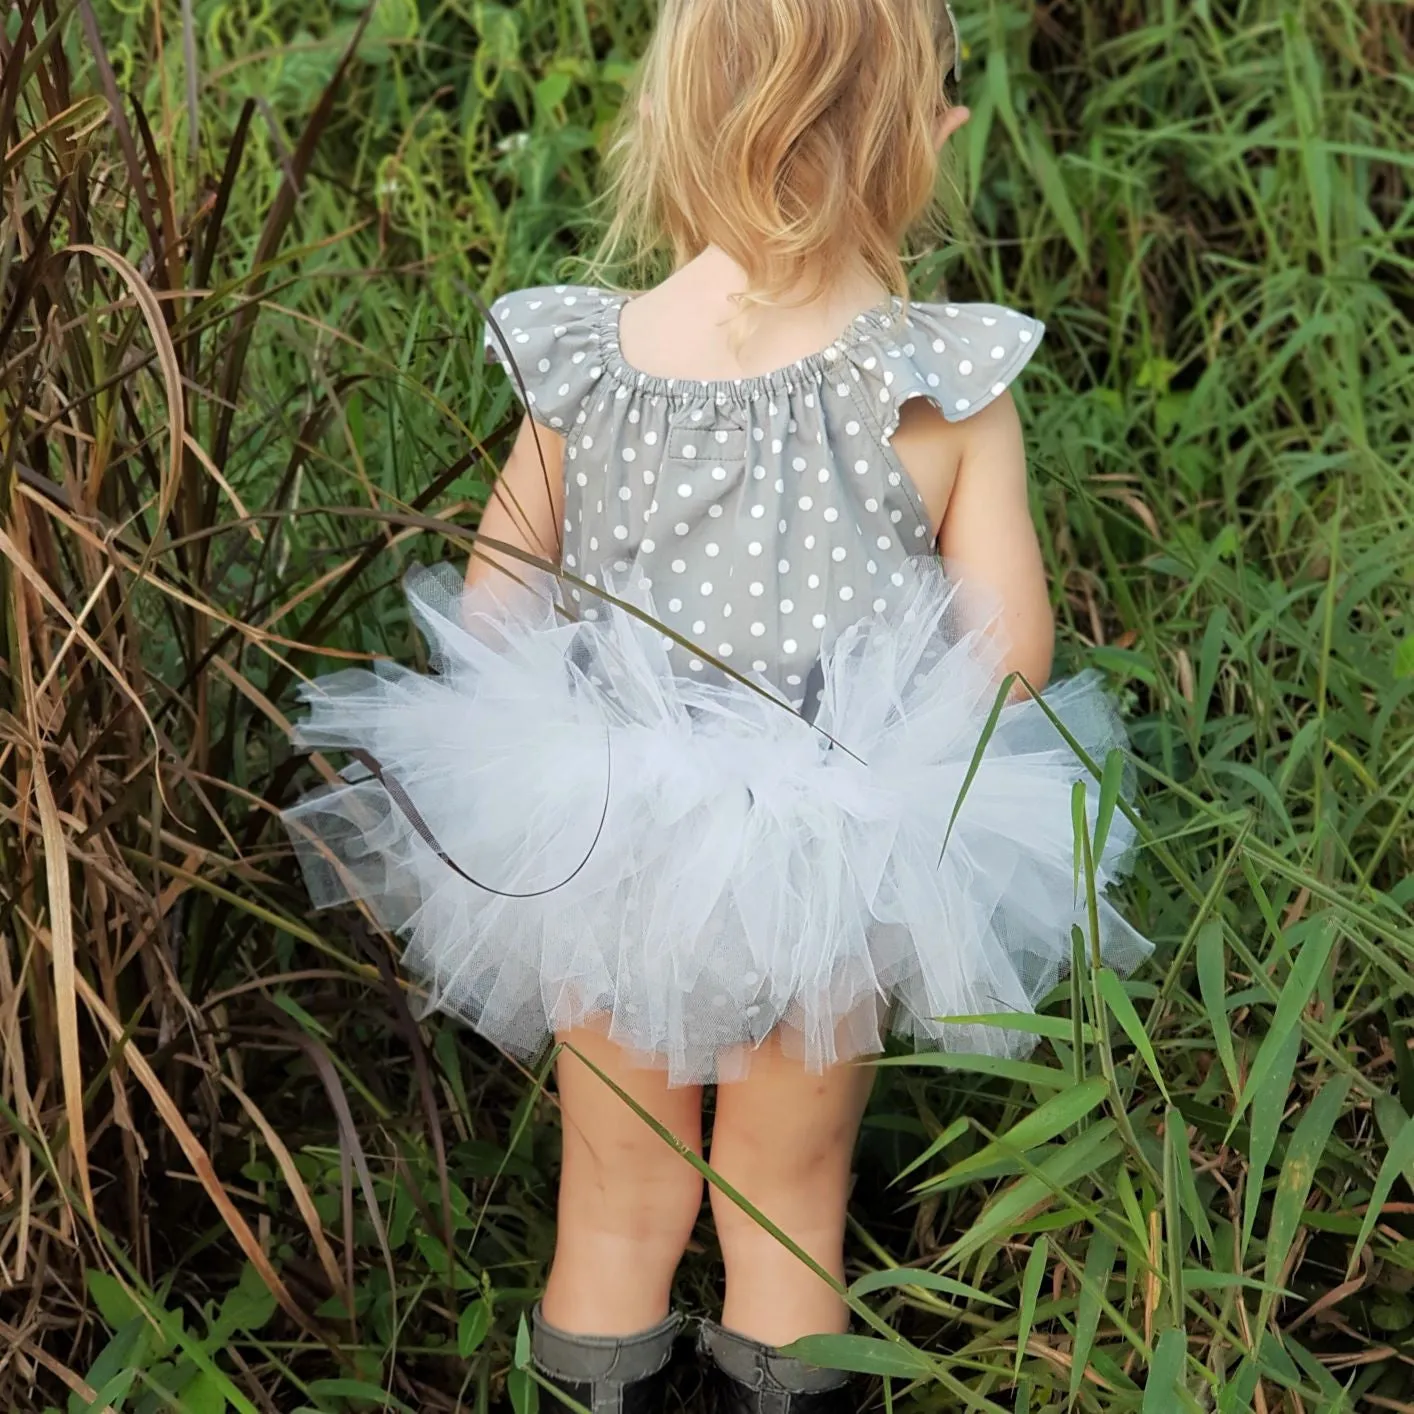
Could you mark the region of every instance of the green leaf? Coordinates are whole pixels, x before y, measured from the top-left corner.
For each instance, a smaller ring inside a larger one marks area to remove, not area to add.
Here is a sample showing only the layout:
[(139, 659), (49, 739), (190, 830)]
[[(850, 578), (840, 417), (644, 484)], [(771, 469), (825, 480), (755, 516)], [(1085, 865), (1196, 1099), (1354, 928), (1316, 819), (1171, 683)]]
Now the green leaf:
[[(84, 1406), (86, 1414), (100, 1414), (111, 1407), (120, 1408), (138, 1377), (139, 1371), (136, 1367), (128, 1367), (119, 1371), (99, 1386), (92, 1401)], [(94, 1378), (90, 1373), (90, 1380)]]
[(1200, 1290), (1223, 1290), (1236, 1287), (1264, 1292), (1273, 1290), (1278, 1295), (1289, 1297), (1294, 1293), (1282, 1288), (1273, 1288), (1259, 1279), (1234, 1273), (1209, 1269), (1185, 1268), (1182, 1275), (1185, 1290), (1189, 1292)]
[(939, 856), (939, 863), (945, 854), (955, 826), (969, 790), (982, 764), (986, 751), (1007, 703), (1014, 680), (1014, 675), (1008, 675), (997, 687), (989, 714), (975, 747), (952, 810), (944, 836)]
[(1097, 974), (1099, 989), (1107, 1007), (1141, 1055), (1150, 1073), (1167, 1102), (1169, 1096), (1150, 1037), (1120, 979), (1109, 967), (1103, 967)]
[(224, 1298), (214, 1325), (213, 1334), (219, 1332), (222, 1339), (237, 1331), (255, 1333), (262, 1329), (274, 1315), (278, 1303), (253, 1264), (248, 1262), (243, 1267), (237, 1284)]
[(400, 1414), (419, 1414), (415, 1410), (398, 1400), (380, 1385), (368, 1381), (350, 1377), (338, 1377), (313, 1380), (308, 1385), (308, 1392), (319, 1397), (360, 1399), (372, 1401), (380, 1411), (393, 1410)]
[(1244, 1258), (1250, 1242), (1263, 1192), (1265, 1171), (1270, 1160), (1282, 1121), (1295, 1064), (1301, 1043), (1300, 1033), (1293, 1029), (1288, 1032), (1280, 1051), (1270, 1067), (1254, 1106), (1250, 1128), (1249, 1170), (1244, 1198), (1244, 1209), (1240, 1251)]
[(1414, 677), (1414, 634), (1401, 640), (1396, 649), (1393, 667), (1393, 674), (1396, 679), (1402, 679)]
[(1187, 1355), (1186, 1335), (1181, 1329), (1169, 1328), (1161, 1333), (1156, 1344), (1145, 1387), (1142, 1414), (1172, 1414), (1184, 1393), (1183, 1377)]
[(1170, 1105), (1166, 1115), (1166, 1137), (1170, 1142), (1172, 1157), (1172, 1174), (1176, 1181), (1180, 1203), (1196, 1234), (1210, 1253), (1214, 1248), (1215, 1240), (1205, 1206), (1200, 1202), (1189, 1149), (1184, 1118), (1176, 1108)]
[[(1273, 1200), (1264, 1256), (1264, 1278), (1273, 1287), (1278, 1283), (1293, 1241), (1298, 1230), (1319, 1161), (1335, 1124), (1342, 1112), (1353, 1078), (1349, 1073), (1330, 1078), (1318, 1091), (1299, 1121), (1288, 1145)], [(1269, 1293), (1263, 1296), (1257, 1328), (1264, 1329), (1275, 1297)]]
[(1125, 767), (1125, 756), (1119, 748), (1110, 750), (1106, 758), (1102, 774), (1093, 843), (1094, 858), (1098, 861), (1102, 860), (1117, 805), (1121, 796)]
[(1217, 678), (1227, 631), (1229, 615), (1226, 605), (1219, 604), (1214, 609), (1206, 626), (1200, 648), (1194, 702), (1193, 706), (1196, 730), (1201, 731), (1207, 717), (1209, 705)]
[(919, 1186), (920, 1191), (931, 1191), (965, 1182), (998, 1161), (1013, 1158), (1053, 1139), (1072, 1127), (1104, 1101), (1109, 1095), (1109, 1083), (1104, 1077), (1095, 1077), (1054, 1096), (1018, 1121), (1010, 1130), (942, 1173)]
[(879, 1057), (872, 1063), (880, 1067), (920, 1067), (987, 1075), (1049, 1090), (1063, 1089), (1074, 1081), (1071, 1074), (1058, 1068), (1010, 1059), (1006, 1057), (962, 1052), (924, 1051), (919, 1053)]
[(929, 1163), (933, 1158), (951, 1145), (972, 1128), (972, 1122), (966, 1116), (959, 1116), (929, 1144), (926, 1150), (902, 1169), (891, 1182), (896, 1183), (900, 1182), (918, 1169)]
[(1031, 1250), (1023, 1275), (1018, 1306), (1019, 1323), (1016, 1344), (1015, 1372), (1019, 1375), (1025, 1355), (1030, 1333), (1034, 1325), (1040, 1288), (1046, 1272), (1049, 1252), (1049, 1241), (1045, 1234), (1039, 1234)]
[[(1057, 1040), (1070, 1041), (1074, 1034), (1072, 1021), (1067, 1018), (1019, 1011), (956, 1015), (934, 1018), (941, 1023), (960, 1025), (982, 1025), (999, 1027)], [(1083, 1024), (1081, 1035), (1083, 1044), (1094, 1044), (1094, 1030), (1087, 1024)]]
[(1029, 150), (1030, 165), (1053, 217), (1071, 246), (1081, 271), (1089, 271), (1089, 251), (1080, 220), (1067, 188), (1062, 170), (1055, 154), (1042, 136), (1040, 127), (1033, 127)]
[(508, 1373), (506, 1385), (514, 1414), (538, 1414), (540, 1397), (539, 1387), (528, 1368), (516, 1368)]
[(332, 1039), (331, 1032), (296, 1001), (286, 993), (276, 991), (271, 998), (275, 1005), (288, 1015), (309, 1035), (327, 1040)]
[(910, 1345), (862, 1335), (808, 1335), (784, 1347), (784, 1353), (818, 1367), (866, 1374), (896, 1376), (909, 1379), (924, 1377), (932, 1373), (932, 1363), (925, 1354)]
[(203, 1371), (198, 1371), (192, 1380), (183, 1387), (179, 1395), (179, 1405), (184, 1414), (225, 1414), (228, 1406), (220, 1381)]
[(569, 74), (561, 70), (549, 74), (535, 86), (536, 105), (545, 117), (554, 117), (554, 111), (565, 99), (571, 89), (571, 78)]
[(882, 1290), (904, 1287), (914, 1287), (955, 1297), (968, 1302), (976, 1301), (997, 1306), (1007, 1306), (1005, 1301), (955, 1279), (928, 1270), (899, 1267), (869, 1273), (857, 1280), (849, 1289), (852, 1296), (860, 1297)]
[(459, 1320), (457, 1346), (459, 1355), (465, 1359), (472, 1355), (481, 1345), (490, 1329), (492, 1317), (489, 1304), (483, 1299), (471, 1302), (462, 1313)]
[(529, 1327), (523, 1314), (518, 1325), (514, 1351), (514, 1365), (517, 1370), (524, 1370), (529, 1368), (531, 1361), (531, 1347)]
[[(1116, 1136), (1114, 1120), (1106, 1118), (1097, 1121), (1077, 1137), (1045, 1159), (1035, 1174), (1027, 1173), (1002, 1191), (948, 1249), (949, 1264), (960, 1262), (990, 1242), (1002, 1237), (1016, 1237), (1021, 1219), (1040, 1205), (1064, 1201), (1067, 1186), (1082, 1175), (1092, 1174), (1123, 1150), (1123, 1141)], [(1067, 1211), (1078, 1213), (1073, 1204), (1067, 1204)]]
[(1073, 1354), (1070, 1371), (1069, 1398), (1074, 1404), (1088, 1368), (1102, 1310), (1102, 1299), (1106, 1295), (1117, 1252), (1117, 1242), (1105, 1232), (1094, 1232), (1090, 1238), (1081, 1280), (1081, 1289), (1077, 1307)]
[(116, 1331), (140, 1314), (141, 1309), (127, 1289), (115, 1278), (103, 1270), (90, 1268), (85, 1270), (85, 1282), (90, 1295), (106, 1326), (112, 1331)]
[(1212, 919), (1200, 926), (1196, 941), (1196, 964), (1199, 989), (1220, 1061), (1234, 1097), (1239, 1095), (1241, 1086), (1230, 1026), (1225, 992), (1226, 960), (1221, 920)]
[(1334, 927), (1326, 926), (1308, 940), (1298, 954), (1277, 1003), (1270, 1028), (1259, 1050), (1232, 1120), (1233, 1129), (1255, 1093), (1284, 1052), (1288, 1039), (1296, 1031), (1301, 1015), (1313, 994), (1331, 952), (1334, 940)]
[(1378, 1173), (1360, 1230), (1351, 1250), (1346, 1275), (1353, 1276), (1360, 1254), (1368, 1241), (1396, 1179), (1403, 1173), (1409, 1182), (1409, 1170), (1414, 1164), (1414, 1118), (1407, 1118), (1390, 1145)]
[[(87, 1372), (86, 1378), (90, 1386), (101, 1392), (113, 1381), (127, 1375), (132, 1376), (148, 1363), (150, 1351), (149, 1335), (151, 1328), (145, 1316), (137, 1314), (120, 1326), (99, 1354)], [(90, 1414), (105, 1407), (103, 1401), (87, 1401), (75, 1393), (68, 1398), (68, 1414)], [(116, 1397), (116, 1388), (111, 1397)]]
[(1084, 874), (1085, 842), (1087, 830), (1087, 783), (1083, 780), (1077, 780), (1072, 783), (1071, 802), (1073, 853), (1073, 891), (1079, 897)]

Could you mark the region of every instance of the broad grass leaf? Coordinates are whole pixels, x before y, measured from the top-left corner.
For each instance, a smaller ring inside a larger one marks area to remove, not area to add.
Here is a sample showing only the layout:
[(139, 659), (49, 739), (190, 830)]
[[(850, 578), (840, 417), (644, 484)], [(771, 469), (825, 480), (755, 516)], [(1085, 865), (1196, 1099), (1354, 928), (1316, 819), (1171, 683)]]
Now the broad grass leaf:
[(972, 1127), (972, 1122), (967, 1116), (959, 1116), (929, 1144), (926, 1150), (901, 1170), (891, 1182), (898, 1183), (920, 1168), (928, 1164), (933, 1158), (959, 1139)]
[(391, 1410), (398, 1414), (420, 1414), (416, 1410), (405, 1404), (381, 1386), (372, 1382), (352, 1377), (336, 1377), (311, 1381), (307, 1386), (309, 1394), (334, 1399), (351, 1399), (372, 1401), (378, 1410)]
[(1261, 1371), (1257, 1361), (1245, 1357), (1238, 1365), (1236, 1372), (1224, 1381), (1218, 1393), (1217, 1414), (1251, 1414), (1252, 1402), (1256, 1387), (1261, 1377)]
[(1152, 1077), (1167, 1101), (1169, 1096), (1151, 1039), (1120, 979), (1109, 967), (1099, 969), (1097, 976), (1099, 989), (1106, 1006), (1119, 1023), (1142, 1057)]
[(1233, 1118), (1233, 1127), (1282, 1054), (1289, 1038), (1296, 1031), (1301, 1015), (1314, 992), (1331, 952), (1334, 940), (1334, 928), (1328, 925), (1309, 938), (1298, 954), (1279, 997), (1270, 1028), (1259, 1049)]
[(1199, 658), (1193, 710), (1195, 731), (1201, 733), (1207, 717), (1208, 708), (1216, 681), (1227, 631), (1229, 613), (1226, 604), (1218, 604), (1210, 615), (1199, 650)]
[[(145, 1366), (149, 1357), (151, 1327), (144, 1315), (137, 1314), (121, 1325), (102, 1349), (87, 1372), (86, 1379), (90, 1386), (101, 1393), (114, 1381), (128, 1376), (128, 1383), (121, 1391), (125, 1394), (138, 1370)], [(101, 1399), (90, 1401), (77, 1394), (70, 1394), (68, 1401), (68, 1414), (87, 1414), (101, 1410), (119, 1396), (118, 1388), (113, 1388)]]
[(1209, 1252), (1214, 1249), (1215, 1240), (1205, 1207), (1200, 1200), (1190, 1154), (1185, 1121), (1180, 1111), (1171, 1104), (1166, 1113), (1166, 1135), (1172, 1154), (1171, 1172), (1176, 1182), (1180, 1204), (1194, 1231)]
[(325, 1041), (332, 1039), (330, 1031), (293, 998), (284, 992), (275, 992), (271, 998), (274, 1004), (292, 1018), (307, 1034)]
[[(1266, 803), (1285, 836), (1290, 836), (1294, 829), (1287, 807), (1277, 788), (1267, 776), (1244, 762), (1226, 761), (1209, 766), (1214, 778), (1230, 777), (1243, 783)], [(1246, 803), (1244, 793), (1240, 791), (1231, 791), (1240, 803)]]
[[(935, 1018), (939, 1022), (952, 1025), (984, 1025), (1008, 1029), (1060, 1041), (1071, 1041), (1074, 1036), (1074, 1028), (1071, 1020), (1061, 1017), (1027, 1012), (997, 1012), (991, 1013), (952, 1015)], [(1081, 1038), (1083, 1044), (1093, 1044), (1095, 1038), (1093, 1027), (1082, 1023)]]
[(1004, 1307), (1006, 1302), (965, 1283), (930, 1270), (902, 1267), (868, 1273), (850, 1286), (850, 1295), (860, 1297), (883, 1290), (914, 1287), (944, 1295), (955, 1296), (965, 1301), (973, 1301)]
[(1024, 1175), (999, 1194), (948, 1250), (948, 1263), (960, 1262), (985, 1245), (999, 1238), (1016, 1236), (1019, 1222), (1035, 1207), (1065, 1201), (1066, 1186), (1083, 1175), (1093, 1174), (1123, 1150), (1123, 1142), (1116, 1134), (1114, 1121), (1107, 1118), (1098, 1121), (1045, 1160), (1036, 1172)]
[(1392, 1126), (1387, 1126), (1386, 1117), (1393, 1111), (1403, 1118), (1394, 1134), (1373, 1186), (1364, 1219), (1350, 1253), (1347, 1270), (1347, 1279), (1353, 1276), (1361, 1252), (1367, 1243), (1395, 1181), (1401, 1174), (1414, 1189), (1414, 1119), (1406, 1116), (1395, 1101), (1386, 1097), (1383, 1107), (1376, 1101), (1376, 1118), (1387, 1135)]
[(1012, 98), (1011, 80), (1004, 34), (999, 28), (992, 36), (995, 42), (988, 45), (985, 69), (985, 88), (996, 113), (1002, 120), (1018, 153), (1024, 154), (1025, 148), (1021, 127)]
[(1080, 218), (1070, 196), (1060, 162), (1042, 135), (1039, 127), (1034, 129), (1029, 147), (1030, 165), (1052, 215), (1071, 246), (1078, 264), (1082, 270), (1088, 271), (1090, 252)]
[(1216, 1050), (1234, 1097), (1239, 1097), (1241, 1086), (1229, 1020), (1225, 993), (1226, 957), (1223, 940), (1223, 925), (1219, 919), (1211, 919), (1200, 927), (1196, 941), (1196, 970), (1200, 993)]
[(932, 1371), (932, 1363), (927, 1355), (910, 1345), (869, 1336), (852, 1334), (806, 1336), (784, 1347), (785, 1353), (819, 1367), (859, 1373), (916, 1379), (927, 1377)]
[(1244, 1203), (1241, 1249), (1244, 1258), (1250, 1243), (1263, 1190), (1265, 1173), (1281, 1126), (1293, 1072), (1301, 1043), (1300, 1033), (1293, 1028), (1288, 1033), (1264, 1080), (1253, 1109), (1250, 1127), (1249, 1168)]
[(112, 1407), (121, 1408), (137, 1379), (140, 1372), (137, 1367), (128, 1367), (119, 1371), (97, 1388), (94, 1399), (83, 1406), (87, 1414), (103, 1414)]
[[(1277, 1181), (1264, 1253), (1264, 1278), (1270, 1286), (1277, 1286), (1301, 1220), (1320, 1159), (1336, 1122), (1342, 1113), (1353, 1079), (1348, 1073), (1331, 1078), (1320, 1088), (1302, 1116), (1288, 1144), (1283, 1165)], [(1275, 1297), (1268, 1293), (1262, 1298), (1259, 1325), (1264, 1327)]]
[(1081, 1288), (1077, 1308), (1068, 1394), (1071, 1401), (1075, 1401), (1089, 1365), (1102, 1311), (1102, 1298), (1106, 1295), (1119, 1244), (1106, 1232), (1095, 1232), (1091, 1236), (1081, 1277)]
[(1118, 803), (1120, 799), (1124, 777), (1125, 757), (1120, 749), (1114, 748), (1107, 755), (1102, 773), (1093, 842), (1095, 860), (1102, 860)]
[(913, 1054), (878, 1057), (872, 1064), (881, 1067), (928, 1068), (992, 1076), (1046, 1090), (1060, 1090), (1074, 1082), (1071, 1074), (1058, 1068), (988, 1054), (942, 1051), (926, 1051)]
[(1282, 1342), (1269, 1330), (1263, 1329), (1257, 1351), (1257, 1363), (1262, 1376), (1288, 1389), (1298, 1389), (1302, 1383), (1300, 1370)]
[(969, 762), (967, 770), (952, 809), (939, 854), (939, 863), (945, 854), (955, 826), (965, 802), (969, 790), (982, 764), (988, 746), (995, 731), (1016, 679), (1014, 674), (1009, 674), (997, 685), (992, 705)]
[(1145, 1386), (1142, 1414), (1173, 1414), (1183, 1394), (1183, 1377), (1187, 1355), (1187, 1340), (1183, 1330), (1170, 1327), (1161, 1333), (1156, 1343)]
[(1051, 1097), (1036, 1109), (1025, 1115), (1005, 1133), (941, 1174), (919, 1186), (919, 1191), (933, 1191), (965, 1182), (998, 1161), (1007, 1160), (1050, 1141), (1068, 1130), (1103, 1102), (1110, 1095), (1109, 1082), (1100, 1076)]
[(1294, 1294), (1284, 1288), (1273, 1288), (1267, 1283), (1257, 1278), (1208, 1268), (1184, 1268), (1183, 1273), (1184, 1291), (1215, 1290), (1224, 1290), (1232, 1288), (1241, 1288), (1263, 1292), (1274, 1291), (1277, 1295), (1288, 1297)]
[(1149, 1235), (1147, 1222), (1134, 1189), (1134, 1179), (1127, 1167), (1119, 1166), (1115, 1176), (1115, 1188), (1131, 1229), (1139, 1246), (1144, 1248), (1147, 1244)]
[[(1319, 1392), (1319, 1401), (1310, 1401), (1307, 1408), (1318, 1409), (1324, 1414), (1356, 1414), (1362, 1407), (1355, 1402), (1351, 1390), (1341, 1385), (1315, 1354), (1289, 1331), (1283, 1337), (1285, 1345), (1292, 1358)], [(1400, 1328), (1408, 1325), (1407, 1315)]]
[(1030, 1333), (1034, 1325), (1040, 1288), (1046, 1272), (1049, 1253), (1049, 1238), (1044, 1234), (1040, 1234), (1033, 1245), (1023, 1273), (1018, 1304), (1018, 1327), (1015, 1372), (1019, 1374), (1023, 1362)]
[(1073, 889), (1078, 899), (1085, 872), (1085, 841), (1088, 828), (1087, 815), (1087, 786), (1085, 781), (1077, 780), (1071, 786), (1071, 805), (1073, 848)]

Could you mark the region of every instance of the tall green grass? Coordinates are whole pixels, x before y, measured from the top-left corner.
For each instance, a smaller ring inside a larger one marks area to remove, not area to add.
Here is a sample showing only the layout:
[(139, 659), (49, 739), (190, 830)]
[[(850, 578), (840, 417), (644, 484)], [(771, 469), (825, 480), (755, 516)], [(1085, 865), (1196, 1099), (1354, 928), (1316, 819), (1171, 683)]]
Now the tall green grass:
[[(539, 1081), (445, 1024), (416, 1021), (390, 945), (355, 918), (310, 918), (273, 814), (309, 773), (283, 743), (299, 677), (360, 654), (418, 655), (395, 585), (410, 558), (462, 554), (506, 434), (510, 395), (481, 368), (473, 295), (553, 276), (587, 240), (597, 152), (650, 19), (639, 3), (218, 3), (93, 5), (34, 0), (6, 13), (0, 59), (0, 518), (5, 670), (0, 684), (0, 1406), (9, 1411), (531, 1408), (519, 1322), (551, 1252), (556, 1115)], [(1122, 696), (1137, 747), (1150, 837), (1128, 903), (1161, 948), (1148, 971), (1126, 984), (1082, 966), (1048, 1012), (1031, 1062), (900, 1056), (886, 1062), (863, 1138), (850, 1241), (857, 1337), (814, 1353), (882, 1375), (877, 1396), (898, 1411), (1408, 1410), (1414, 1407), (1414, 920), (1414, 647), (1410, 408), (1414, 370), (1409, 131), (1414, 128), (1414, 11), (1375, 0), (1110, 1), (1080, 6), (961, 6), (972, 122), (958, 144), (951, 239), (915, 263), (916, 291), (1007, 299), (1048, 321), (1049, 342), (1021, 392), (1067, 665), (1098, 664)], [(708, 1229), (683, 1270), (683, 1299), (710, 1309), (716, 1277)]]

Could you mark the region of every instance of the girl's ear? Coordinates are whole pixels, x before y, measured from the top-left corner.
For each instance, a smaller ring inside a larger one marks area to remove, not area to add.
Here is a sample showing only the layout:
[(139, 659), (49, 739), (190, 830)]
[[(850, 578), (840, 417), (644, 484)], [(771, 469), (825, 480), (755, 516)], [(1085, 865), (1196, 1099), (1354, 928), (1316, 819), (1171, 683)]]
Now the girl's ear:
[(970, 109), (959, 105), (946, 109), (940, 116), (936, 123), (934, 133), (935, 149), (941, 151), (946, 142), (962, 128), (970, 117)]

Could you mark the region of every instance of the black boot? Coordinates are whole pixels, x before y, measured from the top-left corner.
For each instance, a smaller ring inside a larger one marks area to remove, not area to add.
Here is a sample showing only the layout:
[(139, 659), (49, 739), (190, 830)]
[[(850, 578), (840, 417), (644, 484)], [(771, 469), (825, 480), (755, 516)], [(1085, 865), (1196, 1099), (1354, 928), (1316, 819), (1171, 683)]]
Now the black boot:
[(713, 1362), (716, 1393), (715, 1414), (856, 1414), (858, 1406), (847, 1377), (840, 1372), (813, 1366), (709, 1321), (702, 1322), (698, 1347)]
[[(532, 1360), (538, 1372), (591, 1414), (663, 1414), (670, 1408), (669, 1371), (675, 1340), (683, 1322), (676, 1313), (649, 1330), (627, 1337), (575, 1335), (548, 1325), (537, 1304), (532, 1317)], [(539, 1408), (546, 1413), (570, 1410), (570, 1406), (541, 1387)]]

